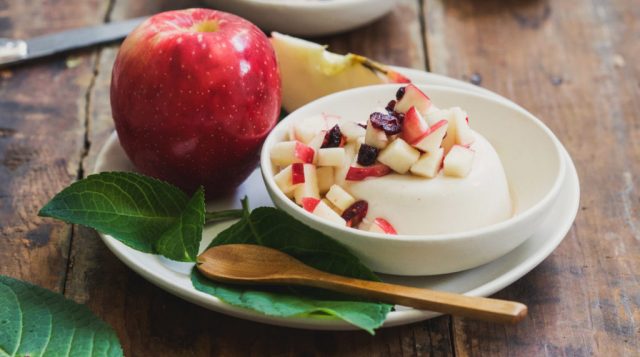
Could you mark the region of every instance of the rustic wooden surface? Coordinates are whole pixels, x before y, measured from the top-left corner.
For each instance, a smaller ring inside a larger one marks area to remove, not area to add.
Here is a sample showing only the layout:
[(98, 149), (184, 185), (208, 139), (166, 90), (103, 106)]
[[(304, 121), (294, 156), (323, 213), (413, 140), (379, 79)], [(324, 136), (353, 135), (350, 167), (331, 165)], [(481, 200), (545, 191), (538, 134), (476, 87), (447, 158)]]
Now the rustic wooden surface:
[[(401, 0), (395, 10), (378, 22), (349, 33), (318, 39), (338, 52), (356, 52), (387, 63), (425, 69), (475, 83), (511, 98), (544, 120), (569, 150), (579, 171), (582, 189), (581, 208), (573, 228), (559, 248), (536, 269), (495, 296), (519, 300), (529, 305), (529, 318), (517, 326), (494, 325), (447, 317), (379, 331), (374, 338), (362, 332), (316, 332), (261, 325), (214, 313), (183, 301), (150, 284), (129, 269), (107, 250), (93, 231), (36, 217), (37, 210), (56, 192), (92, 169), (98, 149), (112, 130), (108, 93), (110, 71), (117, 49), (117, 44), (56, 57), (0, 72), (0, 273), (29, 281), (61, 293), (88, 306), (117, 330), (127, 356), (288, 355), (364, 355), (379, 356), (416, 355), (515, 355), (584, 356), (588, 355), (633, 356), (640, 352), (640, 192), (640, 60), (640, 4), (635, 0), (510, 0)], [(134, 17), (169, 9), (198, 6), (198, 1), (69, 1), (36, 1), (0, 0), (0, 37), (26, 37), (62, 29)]]

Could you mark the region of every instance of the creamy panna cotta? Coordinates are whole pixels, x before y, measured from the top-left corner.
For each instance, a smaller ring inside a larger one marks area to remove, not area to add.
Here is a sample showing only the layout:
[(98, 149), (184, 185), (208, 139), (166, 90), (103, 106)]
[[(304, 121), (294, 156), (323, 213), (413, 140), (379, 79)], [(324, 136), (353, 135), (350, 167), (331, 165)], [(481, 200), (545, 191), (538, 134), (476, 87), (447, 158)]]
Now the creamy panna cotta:
[(505, 220), (512, 216), (512, 205), (506, 176), (498, 155), (489, 142), (481, 135), (470, 128), (467, 113), (460, 108), (438, 109), (425, 94), (410, 84), (399, 89), (395, 98), (386, 107), (377, 109), (368, 118), (343, 118), (325, 113), (298, 121), (289, 128), (288, 139), (271, 147), (270, 158), (276, 169), (275, 182), (282, 192), (311, 214), (336, 224), (380, 233), (417, 235), (455, 233), (485, 227)]
[(474, 132), (475, 141), (470, 147), (476, 152), (469, 174), (463, 178), (447, 176), (442, 169), (433, 179), (426, 179), (420, 176), (393, 173), (380, 177), (356, 181), (342, 180), (341, 184), (352, 196), (368, 201), (368, 213), (362, 224), (367, 224), (377, 217), (385, 217), (395, 228), (399, 234), (440, 234), (455, 233), (483, 227), (509, 219), (512, 214), (512, 206), (506, 177), (498, 155), (488, 141), (478, 133)]

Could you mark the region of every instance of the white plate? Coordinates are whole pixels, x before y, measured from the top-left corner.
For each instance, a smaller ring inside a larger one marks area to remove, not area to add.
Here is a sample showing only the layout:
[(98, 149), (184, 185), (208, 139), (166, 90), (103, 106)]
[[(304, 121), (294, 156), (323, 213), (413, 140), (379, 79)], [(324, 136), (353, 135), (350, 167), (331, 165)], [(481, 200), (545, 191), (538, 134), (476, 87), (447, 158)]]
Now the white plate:
[(286, 34), (304, 36), (317, 36), (333, 34), (350, 30), (376, 20), (391, 10), (396, 5), (396, 0), (205, 0), (207, 4), (213, 8), (233, 13), (248, 19), (264, 30), (271, 31), (278, 31)]
[[(474, 296), (488, 296), (507, 286), (527, 273), (545, 259), (557, 247), (571, 227), (577, 213), (579, 202), (579, 183), (577, 173), (572, 161), (563, 147), (567, 166), (566, 174), (557, 203), (553, 206), (552, 211), (536, 233), (516, 249), (491, 263), (469, 270), (457, 273), (436, 276), (420, 277), (380, 276), (384, 281), (418, 287), (462, 293)], [(356, 328), (348, 323), (331, 319), (295, 318), (283, 318), (264, 315), (256, 312), (227, 305), (216, 298), (195, 290), (190, 281), (188, 273), (191, 264), (174, 263), (157, 256), (136, 251), (107, 235), (101, 235), (104, 242), (115, 255), (132, 269), (157, 286), (182, 298), (212, 310), (253, 321), (289, 327), (325, 330), (351, 330)], [(249, 196), (252, 207), (273, 205), (266, 191), (258, 170), (256, 170), (238, 190), (234, 195), (210, 204), (209, 209), (240, 208), (239, 199), (245, 195)], [(119, 145), (115, 133), (109, 139), (98, 155), (95, 171), (131, 171), (132, 167)], [(420, 71), (400, 68), (401, 73), (409, 76), (414, 82), (449, 86), (471, 90), (488, 94), (500, 100), (507, 100), (490, 91), (450, 78)], [(391, 312), (384, 323), (384, 327), (401, 325), (435, 317), (436, 313), (401, 307), (397, 307), (396, 311)], [(201, 248), (204, 248), (217, 233), (231, 224), (227, 223), (206, 228)]]

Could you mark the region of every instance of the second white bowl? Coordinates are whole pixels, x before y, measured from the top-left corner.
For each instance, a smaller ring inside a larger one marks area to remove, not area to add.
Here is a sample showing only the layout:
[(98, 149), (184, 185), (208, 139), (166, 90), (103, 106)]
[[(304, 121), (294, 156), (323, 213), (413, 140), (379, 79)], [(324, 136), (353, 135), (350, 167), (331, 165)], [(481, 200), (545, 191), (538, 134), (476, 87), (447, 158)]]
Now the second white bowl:
[(233, 13), (248, 19), (264, 30), (275, 31), (291, 35), (308, 36), (318, 36), (339, 33), (364, 25), (379, 18), (391, 10), (396, 5), (396, 0), (261, 0), (206, 0), (205, 2), (214, 8)]

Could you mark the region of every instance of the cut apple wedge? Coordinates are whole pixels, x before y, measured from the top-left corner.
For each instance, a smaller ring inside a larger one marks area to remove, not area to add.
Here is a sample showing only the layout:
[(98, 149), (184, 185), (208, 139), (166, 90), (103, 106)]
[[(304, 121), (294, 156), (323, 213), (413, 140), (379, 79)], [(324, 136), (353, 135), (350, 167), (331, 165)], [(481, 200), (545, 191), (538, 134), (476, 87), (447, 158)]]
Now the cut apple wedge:
[(371, 232), (382, 233), (386, 234), (397, 235), (397, 231), (396, 230), (388, 221), (383, 218), (375, 218), (370, 227), (369, 226), (369, 231)]
[(459, 145), (454, 145), (444, 159), (443, 168), (444, 174), (448, 176), (459, 177), (466, 177), (472, 168), (475, 152), (471, 149), (467, 147)]
[(304, 164), (303, 167), (304, 178), (304, 182), (298, 185), (294, 190), (294, 196), (296, 204), (302, 205), (302, 199), (306, 197), (310, 197), (320, 199), (317, 177), (316, 168), (313, 164)]
[(348, 170), (345, 179), (351, 181), (359, 181), (363, 180), (368, 177), (379, 177), (384, 176), (390, 173), (391, 169), (387, 166), (379, 163), (374, 165), (365, 167), (357, 166), (352, 165)]
[(323, 148), (318, 151), (318, 155), (317, 166), (327, 166), (338, 167), (343, 165), (346, 159), (345, 149), (341, 147), (337, 148)]
[(334, 183), (334, 172), (335, 172), (333, 167), (317, 167), (316, 172), (318, 184), (319, 193), (322, 194), (326, 193)]
[(402, 139), (409, 143), (413, 143), (420, 138), (425, 135), (429, 127), (425, 120), (424, 120), (419, 112), (413, 106), (406, 112), (402, 126), (402, 131), (400, 135)]
[(313, 100), (328, 94), (351, 88), (369, 85), (388, 83), (409, 83), (409, 79), (384, 65), (375, 62), (365, 57), (353, 54), (340, 55), (327, 51), (325, 46), (297, 38), (274, 32), (271, 35), (271, 42), (275, 50), (279, 66), (282, 82), (282, 104), (286, 111), (290, 112)]
[(433, 153), (434, 152), (441, 147), (445, 135), (446, 135), (448, 127), (448, 121), (443, 119), (436, 123), (432, 126), (424, 133), (422, 137), (417, 140), (412, 145), (423, 152)]
[(327, 193), (325, 198), (328, 200), (337, 208), (342, 212), (354, 203), (356, 202), (356, 199), (352, 196), (339, 185), (333, 185)]
[(273, 164), (280, 166), (286, 166), (295, 163), (309, 163), (313, 162), (315, 153), (314, 149), (298, 141), (288, 141), (275, 144), (270, 151), (270, 156)]
[(378, 161), (400, 174), (406, 173), (410, 168), (420, 157), (420, 152), (403, 140), (399, 138), (392, 142), (383, 150), (378, 154)]
[(422, 154), (419, 160), (411, 166), (410, 170), (412, 174), (429, 178), (433, 178), (437, 175), (442, 165), (442, 161), (444, 156), (444, 151), (442, 148), (438, 148), (433, 151)]
[(406, 113), (411, 107), (415, 107), (417, 111), (424, 115), (427, 113), (431, 105), (431, 101), (429, 97), (425, 94), (422, 91), (412, 84), (408, 84), (404, 89), (399, 91), (397, 95), (397, 102), (395, 106), (394, 110), (399, 113)]

